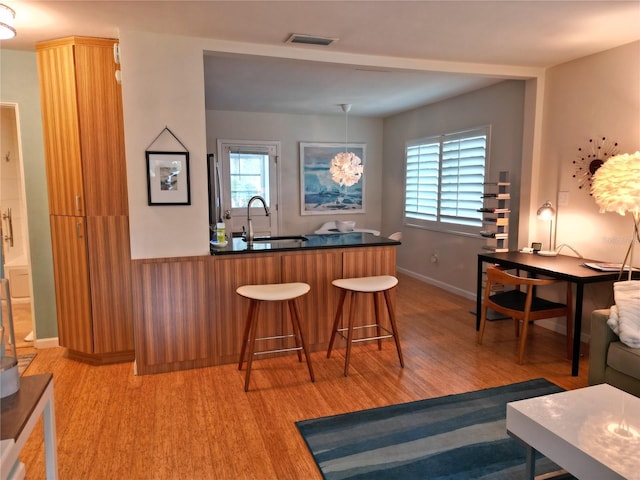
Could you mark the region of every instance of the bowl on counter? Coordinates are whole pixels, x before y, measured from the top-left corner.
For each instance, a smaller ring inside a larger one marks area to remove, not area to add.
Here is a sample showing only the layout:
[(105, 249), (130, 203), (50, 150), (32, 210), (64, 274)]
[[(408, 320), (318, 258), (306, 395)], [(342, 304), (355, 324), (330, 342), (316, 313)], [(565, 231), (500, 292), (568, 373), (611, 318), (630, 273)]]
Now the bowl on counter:
[(335, 221), (336, 229), (340, 232), (350, 232), (354, 230), (356, 221)]

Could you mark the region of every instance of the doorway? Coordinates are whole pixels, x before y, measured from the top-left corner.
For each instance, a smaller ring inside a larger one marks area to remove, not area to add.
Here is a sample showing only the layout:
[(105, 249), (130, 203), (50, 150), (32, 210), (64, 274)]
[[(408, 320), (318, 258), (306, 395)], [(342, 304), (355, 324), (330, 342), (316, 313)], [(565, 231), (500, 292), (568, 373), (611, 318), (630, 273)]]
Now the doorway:
[[(12, 310), (14, 319), (16, 346), (32, 346), (34, 338), (34, 324), (33, 320), (31, 271), (23, 161), (20, 139), (18, 105), (11, 103), (0, 103), (0, 238), (3, 277), (9, 280)], [(4, 297), (2, 308), (6, 308)]]
[(239, 235), (247, 228), (247, 207), (250, 199), (257, 195), (264, 199), (269, 212), (267, 216), (261, 202), (256, 202), (251, 205), (251, 217), (255, 235), (278, 235), (279, 227), (278, 207), (279, 203), (279, 182), (278, 161), (280, 154), (280, 141), (253, 141), (217, 140), (217, 151), (216, 170), (219, 180), (219, 192), (214, 204), (218, 205), (216, 215), (223, 218), (228, 233)]

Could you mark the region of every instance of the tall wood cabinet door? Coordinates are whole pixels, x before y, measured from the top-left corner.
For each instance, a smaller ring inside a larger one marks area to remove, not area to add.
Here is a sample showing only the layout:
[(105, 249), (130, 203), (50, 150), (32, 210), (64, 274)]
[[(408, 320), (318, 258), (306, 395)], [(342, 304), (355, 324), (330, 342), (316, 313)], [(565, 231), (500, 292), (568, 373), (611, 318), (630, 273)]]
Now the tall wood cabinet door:
[(94, 343), (94, 354), (129, 351), (134, 351), (131, 264), (129, 240), (129, 225), (127, 216), (86, 217), (88, 235), (87, 240), (91, 290)]
[(305, 331), (306, 339), (312, 350), (326, 348), (330, 339), (331, 329), (336, 310), (339, 297), (339, 290), (332, 285), (332, 281), (342, 277), (342, 253), (334, 251), (320, 252), (316, 251), (308, 254), (298, 252), (294, 254), (282, 256), (282, 282), (304, 282), (309, 284), (311, 289), (308, 294), (298, 299), (301, 316), (301, 322)]
[(116, 82), (115, 74), (117, 67), (114, 60), (113, 47), (115, 40), (82, 38), (76, 40), (74, 48), (78, 115), (84, 182), (86, 214), (99, 216), (110, 215), (128, 215), (126, 166), (125, 162), (123, 120), (121, 86)]
[(79, 352), (88, 353), (93, 353), (93, 347), (92, 314), (91, 310), (86, 238), (86, 226), (84, 217), (72, 217), (51, 215), (50, 220), (51, 226), (58, 325), (58, 335), (60, 345)]
[(81, 216), (85, 214), (83, 177), (80, 147), (76, 87), (74, 65), (74, 49), (71, 45), (47, 44), (37, 46), (37, 58), (40, 80), (41, 104), (43, 120), (43, 128), (50, 213), (56, 215), (70, 215)]

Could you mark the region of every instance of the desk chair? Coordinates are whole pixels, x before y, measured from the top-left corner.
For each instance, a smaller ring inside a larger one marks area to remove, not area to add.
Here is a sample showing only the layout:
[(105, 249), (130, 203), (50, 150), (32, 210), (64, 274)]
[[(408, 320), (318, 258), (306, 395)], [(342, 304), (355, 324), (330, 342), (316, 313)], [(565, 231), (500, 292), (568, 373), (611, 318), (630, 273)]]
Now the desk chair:
[[(567, 332), (566, 341), (568, 359), (572, 357), (572, 338), (573, 328), (572, 295), (571, 285), (567, 282), (566, 304), (549, 301), (535, 295), (535, 287), (564, 283), (560, 280), (528, 278), (510, 274), (495, 266), (490, 266), (487, 270), (487, 279), (481, 311), (480, 327), (477, 336), (477, 344), (481, 345), (487, 318), (487, 310), (491, 309), (515, 319), (515, 327), (516, 337), (520, 336), (520, 342), (518, 356), (518, 363), (523, 365), (524, 359), (529, 322), (547, 318), (566, 317), (566, 328)], [(496, 285), (515, 286), (515, 289), (492, 294), (492, 286)], [(520, 290), (521, 285), (526, 287), (526, 293)], [(520, 332), (520, 322), (522, 322), (522, 332)]]

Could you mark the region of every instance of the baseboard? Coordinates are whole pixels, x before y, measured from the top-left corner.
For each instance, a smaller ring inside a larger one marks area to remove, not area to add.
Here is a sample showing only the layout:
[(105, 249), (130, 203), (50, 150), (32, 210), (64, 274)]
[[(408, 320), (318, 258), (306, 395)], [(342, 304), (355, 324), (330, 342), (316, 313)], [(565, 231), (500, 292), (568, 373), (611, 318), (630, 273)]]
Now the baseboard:
[(34, 347), (38, 349), (55, 348), (60, 346), (59, 343), (58, 337), (51, 337), (53, 338), (37, 339), (34, 342)]
[[(437, 280), (414, 272), (403, 268), (398, 267), (396, 271), (421, 281), (425, 283), (439, 287), (446, 291), (474, 301), (476, 300), (476, 296), (475, 292), (469, 292)], [(552, 319), (536, 321), (536, 324), (540, 326), (564, 335), (566, 335), (566, 329), (564, 323), (558, 322)], [(581, 342), (588, 343), (590, 338), (590, 334), (583, 331), (581, 334)]]
[(472, 293), (434, 279), (414, 272), (403, 268), (398, 267), (397, 270), (398, 272), (432, 285), (436, 286), (444, 290), (474, 301), (475, 301), (476, 296), (475, 292)]

